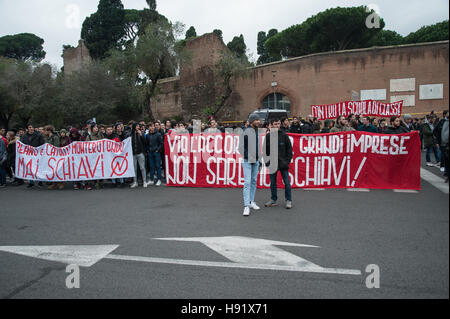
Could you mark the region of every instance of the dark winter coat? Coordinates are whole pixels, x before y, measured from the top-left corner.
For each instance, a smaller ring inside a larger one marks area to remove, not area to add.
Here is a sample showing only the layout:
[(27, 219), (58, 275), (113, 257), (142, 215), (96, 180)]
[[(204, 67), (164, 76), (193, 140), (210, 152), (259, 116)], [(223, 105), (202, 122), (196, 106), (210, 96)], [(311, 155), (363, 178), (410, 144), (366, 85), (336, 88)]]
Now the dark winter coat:
[(74, 128), (72, 128), (69, 133), (69, 144), (79, 141), (83, 141), (84, 139), (81, 135), (78, 129)]
[[(239, 139), (239, 153), (242, 155), (243, 159), (248, 161), (251, 163), (256, 163), (260, 158), (259, 135), (258, 130), (257, 128), (249, 127), (242, 133)], [(255, 144), (256, 150), (252, 150), (250, 153), (250, 159), (249, 156), (249, 138), (248, 131), (253, 129), (254, 131), (256, 140)]]
[[(288, 135), (284, 132), (282, 130), (278, 130), (278, 169), (281, 170), (289, 169), (289, 163), (291, 162), (293, 155), (293, 150), (291, 142)], [(265, 154), (264, 152), (266, 166), (270, 166), (270, 133), (268, 133), (265, 138), (264, 143), (263, 149), (265, 150)]]
[(26, 145), (29, 145), (34, 147), (38, 147), (44, 144), (45, 144), (44, 138), (43, 137), (38, 131), (34, 131), (34, 133), (30, 135), (28, 132), (23, 135), (20, 141), (21, 142)]
[(423, 146), (426, 148), (431, 147), (437, 144), (436, 140), (435, 142), (435, 137), (433, 133), (433, 129), (428, 122), (427, 122), (422, 125), (423, 142)]
[(16, 151), (16, 142), (20, 139), (16, 137), (14, 140), (10, 141), (9, 142), (7, 148), (8, 155), (7, 158), (7, 163), (8, 167), (15, 167)]
[(145, 141), (144, 137), (135, 131), (131, 135), (132, 141), (132, 145), (133, 155), (136, 155), (144, 153), (145, 149)]
[(93, 141), (102, 140), (104, 138), (102, 132), (101, 134), (99, 130), (97, 133), (95, 133), (92, 131), (90, 135), (87, 136), (85, 140), (88, 141)]
[(313, 134), (314, 132), (314, 128), (312, 124), (313, 123), (311, 123), (307, 121), (306, 121), (304, 122), (303, 123), (302, 130), (302, 134)]
[(367, 126), (366, 126), (362, 124), (358, 127), (358, 131), (370, 132), (375, 133), (379, 133), (378, 129), (374, 126), (371, 124), (370, 124)]
[(54, 134), (51, 135), (53, 136), (48, 136), (44, 138), (45, 143), (47, 143), (56, 147), (60, 147), (60, 140), (58, 136)]
[(145, 138), (147, 152), (153, 153), (156, 152), (161, 152), (163, 145), (163, 139), (160, 133), (159, 132), (155, 132), (153, 133), (148, 133)]
[(297, 125), (293, 123), (290, 128), (290, 133), (299, 134), (301, 134), (302, 133), (302, 129), (300, 123), (297, 124)]
[(408, 129), (400, 125), (401, 126), (397, 127), (389, 126), (384, 133), (385, 134), (398, 134), (407, 133), (409, 132)]
[(69, 136), (64, 136), (66, 137), (60, 137), (60, 147), (64, 147), (70, 144), (70, 140)]

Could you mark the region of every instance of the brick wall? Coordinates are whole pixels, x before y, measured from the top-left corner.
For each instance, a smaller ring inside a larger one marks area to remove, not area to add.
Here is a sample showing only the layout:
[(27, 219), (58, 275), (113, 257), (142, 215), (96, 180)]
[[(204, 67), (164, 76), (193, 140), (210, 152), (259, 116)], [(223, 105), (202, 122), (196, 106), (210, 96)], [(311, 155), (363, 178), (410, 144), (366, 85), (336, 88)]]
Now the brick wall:
[(79, 45), (75, 48), (71, 48), (64, 50), (63, 54), (64, 66), (64, 74), (71, 74), (72, 72), (80, 70), (85, 63), (90, 63), (91, 59), (88, 48), (86, 46), (83, 40), (79, 40)]
[[(385, 98), (378, 100), (387, 103), (399, 96), (413, 106), (403, 106), (404, 113), (426, 113), (432, 110), (439, 111), (449, 108), (449, 60), (449, 41), (435, 43), (363, 49), (318, 54), (291, 59), (281, 62), (272, 63), (253, 68), (247, 78), (237, 80), (234, 86), (241, 99), (239, 107), (239, 119), (245, 118), (250, 112), (262, 104), (264, 97), (274, 92), (271, 84), (273, 80), (272, 71), (276, 71), (277, 92), (287, 95), (291, 102), (291, 115), (307, 116), (310, 112), (310, 104), (330, 104), (335, 102), (352, 100), (352, 91), (367, 93), (372, 97)], [(443, 90), (442, 98), (429, 92), (420, 95), (420, 90), (440, 90), (439, 86), (421, 87), (429, 84), (442, 84)], [(438, 97), (433, 99), (420, 99), (424, 96), (431, 97)]]
[[(305, 116), (309, 114), (311, 104), (328, 104), (355, 99), (373, 98), (386, 103), (399, 99), (405, 100), (404, 112), (419, 116), (434, 110), (438, 112), (449, 108), (449, 41), (442, 42), (362, 49), (314, 54), (259, 66), (249, 69), (249, 73), (246, 77), (237, 79), (232, 83), (234, 91), (228, 102), (226, 110), (220, 114), (220, 120), (229, 119), (241, 120), (246, 118), (249, 113), (262, 105), (262, 100), (269, 94), (273, 93), (272, 83), (273, 79), (272, 71), (276, 71), (277, 92), (287, 95), (291, 102), (291, 115)], [(222, 41), (213, 32), (186, 42), (186, 47), (191, 53), (191, 62), (182, 64), (180, 70), (179, 85), (177, 91), (173, 85), (153, 105), (163, 117), (177, 112), (186, 119), (203, 115), (203, 110), (207, 107), (213, 105), (220, 92), (215, 82), (214, 67), (220, 57), (220, 52), (227, 49)]]

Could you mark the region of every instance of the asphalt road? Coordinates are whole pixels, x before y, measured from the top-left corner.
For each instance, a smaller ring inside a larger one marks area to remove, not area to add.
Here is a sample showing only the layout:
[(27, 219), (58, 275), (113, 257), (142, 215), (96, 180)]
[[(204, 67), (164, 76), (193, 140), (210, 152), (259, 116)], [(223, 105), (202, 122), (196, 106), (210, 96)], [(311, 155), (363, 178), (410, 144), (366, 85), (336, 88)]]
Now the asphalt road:
[[(448, 195), (422, 179), (422, 190), (415, 193), (397, 193), (391, 190), (371, 190), (367, 192), (352, 192), (345, 190), (325, 190), (321, 191), (293, 190), (294, 208), (288, 211), (282, 207), (264, 208), (248, 217), (242, 217), (242, 189), (210, 189), (155, 187), (132, 189), (105, 189), (90, 191), (75, 191), (67, 187), (62, 191), (20, 187), (0, 190), (0, 246), (53, 245), (120, 245), (113, 253), (120, 255), (217, 262), (230, 262), (224, 256), (198, 242), (162, 241), (154, 238), (240, 236), (320, 246), (320, 248), (277, 246), (285, 251), (327, 268), (360, 269), (363, 275), (348, 275), (256, 269), (228, 268), (104, 259), (89, 268), (81, 268), (80, 289), (68, 289), (65, 283), (67, 275), (64, 264), (0, 251), (0, 299), (31, 298), (136, 298), (225, 299), (376, 298), (449, 298), (449, 199)], [(380, 272), (380, 288), (367, 289), (366, 284), (366, 267), (371, 264), (379, 265)], [(269, 190), (257, 190), (256, 201), (262, 206), (269, 197)], [(425, 168), (439, 177), (438, 168)], [(279, 189), (279, 197), (283, 200), (283, 192)]]

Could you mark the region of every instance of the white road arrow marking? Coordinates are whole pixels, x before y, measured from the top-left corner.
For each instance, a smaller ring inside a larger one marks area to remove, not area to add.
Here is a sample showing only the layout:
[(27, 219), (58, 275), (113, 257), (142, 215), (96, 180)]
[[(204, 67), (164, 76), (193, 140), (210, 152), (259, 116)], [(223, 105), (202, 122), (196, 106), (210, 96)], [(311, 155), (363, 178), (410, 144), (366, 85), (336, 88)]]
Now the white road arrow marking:
[(314, 248), (320, 248), (316, 246), (268, 240), (234, 236), (227, 237), (204, 237), (182, 238), (155, 238), (158, 240), (181, 241), (200, 242), (225, 257), (234, 262), (244, 264), (254, 264), (277, 265), (286, 266), (305, 267), (314, 268), (312, 267), (323, 268), (291, 253), (274, 246), (274, 245), (303, 247)]
[(0, 246), (0, 251), (8, 252), (20, 255), (52, 261), (60, 262), (66, 264), (72, 264), (84, 267), (89, 267), (93, 265), (116, 249), (120, 245), (98, 245), (84, 246), (79, 245), (75, 246)]
[(316, 246), (243, 237), (229, 236), (231, 237), (187, 238), (159, 238), (159, 240), (196, 241), (204, 244), (232, 261), (233, 262), (216, 262), (159, 258), (134, 256), (114, 255), (110, 253), (120, 246), (114, 245), (72, 246), (0, 246), (1, 251), (67, 264), (74, 264), (85, 267), (90, 267), (102, 259), (122, 260), (155, 263), (186, 265), (209, 267), (216, 267), (249, 269), (270, 270), (304, 272), (355, 275), (361, 275), (361, 271), (353, 269), (325, 268), (304, 259), (274, 246), (275, 245), (291, 246), (311, 248), (320, 248)]

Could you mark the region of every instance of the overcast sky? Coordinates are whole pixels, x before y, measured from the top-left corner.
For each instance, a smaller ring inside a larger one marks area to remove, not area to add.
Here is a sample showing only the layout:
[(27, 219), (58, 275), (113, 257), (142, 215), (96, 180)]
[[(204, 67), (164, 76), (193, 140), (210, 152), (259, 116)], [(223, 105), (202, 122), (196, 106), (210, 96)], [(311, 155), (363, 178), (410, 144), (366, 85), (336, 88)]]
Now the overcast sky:
[[(215, 29), (222, 29), (224, 42), (228, 43), (235, 36), (243, 34), (248, 48), (255, 61), (258, 56), (256, 52), (257, 36), (258, 31), (267, 31), (273, 27), (280, 31), (292, 25), (301, 23), (311, 16), (328, 8), (370, 5), (376, 7), (386, 24), (385, 29), (393, 30), (404, 36), (416, 30), (422, 26), (436, 23), (449, 18), (449, 0), (361, 0), (357, 1), (349, 0), (228, 0), (165, 0), (157, 2), (157, 10), (172, 22), (179, 21), (186, 25), (185, 30), (194, 25), (198, 35), (211, 32)], [(62, 45), (67, 44), (77, 46), (81, 31), (81, 25), (85, 18), (97, 10), (98, 0), (0, 0), (0, 36), (27, 32), (36, 34), (45, 40), (44, 49), (47, 53), (45, 61), (49, 62), (59, 68), (63, 66), (62, 53)], [(121, 0), (125, 8), (141, 9), (147, 6), (146, 0)]]

